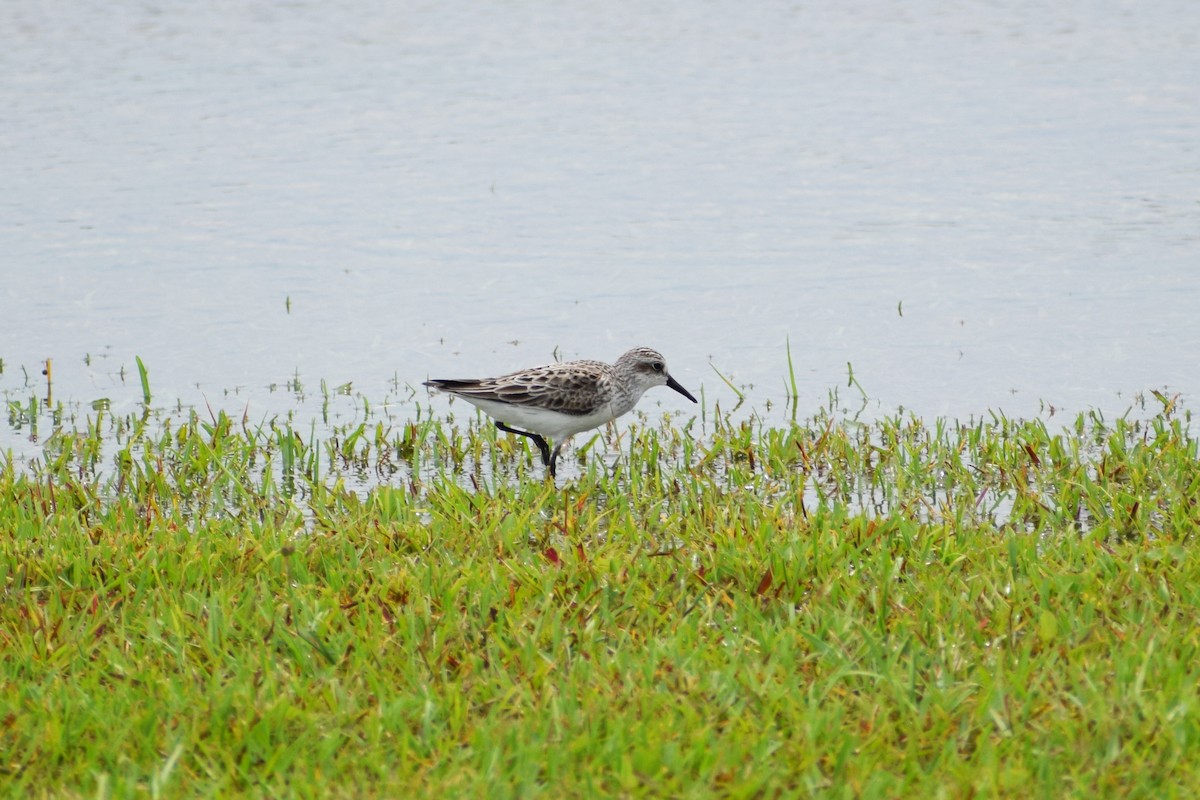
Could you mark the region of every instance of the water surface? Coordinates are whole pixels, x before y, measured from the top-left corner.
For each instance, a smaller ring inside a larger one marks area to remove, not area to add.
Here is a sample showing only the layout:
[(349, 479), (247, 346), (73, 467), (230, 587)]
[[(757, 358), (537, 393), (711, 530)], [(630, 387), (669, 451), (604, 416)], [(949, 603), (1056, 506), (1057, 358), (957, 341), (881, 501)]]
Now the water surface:
[[(1200, 267), (1200, 7), (1193, 2), (1125, 3), (801, 3), (578, 4), (309, 2), (115, 4), (95, 1), (60, 5), (20, 0), (4, 4), (0, 131), (1, 390), (10, 403), (41, 395), (40, 362), (53, 358), (56, 398), (134, 407), (142, 398), (133, 357), (148, 364), (156, 402), (272, 413), (308, 408), (322, 379), (403, 410), (422, 379), (496, 373), (561, 357), (612, 358), (634, 344), (662, 349), (682, 384), (728, 406), (735, 399), (711, 366), (745, 389), (754, 408), (783, 400), (790, 340), (802, 402), (815, 407), (846, 386), (849, 363), (876, 413), (902, 408), (965, 419), (992, 410), (1015, 416), (1093, 408), (1120, 414), (1137, 394), (1161, 387), (1193, 402), (1200, 387), (1196, 356)], [(24, 434), (3, 425), (0, 447), (21, 449)], [(646, 396), (672, 409), (686, 402), (666, 391)]]

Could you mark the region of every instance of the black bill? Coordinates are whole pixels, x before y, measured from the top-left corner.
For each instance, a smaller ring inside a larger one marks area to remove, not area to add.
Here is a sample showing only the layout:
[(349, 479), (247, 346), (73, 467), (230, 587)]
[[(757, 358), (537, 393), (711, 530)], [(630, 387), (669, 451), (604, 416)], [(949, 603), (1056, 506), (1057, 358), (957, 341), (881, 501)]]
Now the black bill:
[(694, 403), (697, 402), (696, 398), (672, 377), (668, 376), (666, 384), (669, 387), (683, 395)]

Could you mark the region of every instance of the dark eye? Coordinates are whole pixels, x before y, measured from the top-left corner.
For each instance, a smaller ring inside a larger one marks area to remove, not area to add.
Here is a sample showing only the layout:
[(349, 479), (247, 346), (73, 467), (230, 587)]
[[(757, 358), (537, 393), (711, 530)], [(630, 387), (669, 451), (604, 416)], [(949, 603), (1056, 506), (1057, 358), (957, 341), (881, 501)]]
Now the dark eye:
[(656, 372), (662, 372), (664, 368), (664, 364), (661, 362), (652, 362), (652, 369)]

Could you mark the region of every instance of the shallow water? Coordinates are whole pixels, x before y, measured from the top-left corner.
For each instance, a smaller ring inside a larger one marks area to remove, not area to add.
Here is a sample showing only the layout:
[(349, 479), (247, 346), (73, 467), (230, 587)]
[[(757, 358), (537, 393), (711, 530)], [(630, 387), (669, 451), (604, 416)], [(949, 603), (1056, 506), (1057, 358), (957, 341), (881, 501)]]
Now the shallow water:
[[(615, 9), (609, 4), (170, 3), (140, 6), (87, 1), (62, 8), (21, 0), (3, 5), (0, 238), (1, 391), (10, 403), (44, 395), (39, 364), (53, 358), (55, 398), (131, 409), (142, 400), (134, 355), (147, 364), (156, 404), (319, 415), (322, 380), (405, 414), (425, 377), (497, 373), (562, 357), (612, 358), (633, 344), (660, 348), (683, 385), (728, 408), (736, 400), (712, 366), (745, 390), (756, 409), (783, 402), (790, 340), (802, 404), (815, 409), (836, 389), (847, 408), (857, 405), (847, 366), (870, 399), (867, 413), (904, 409), (963, 418), (995, 410), (1014, 416), (1095, 408), (1119, 415), (1139, 393), (1162, 387), (1193, 403), (1200, 385), (1195, 352), (1200, 336), (1200, 92), (1200, 7), (1191, 2), (1070, 4), (1029, 2), (1006, 8), (932, 0), (910, 4), (699, 3)], [(26, 448), (28, 430), (0, 425), (0, 448)], [(665, 389), (646, 398), (679, 409), (687, 402)]]

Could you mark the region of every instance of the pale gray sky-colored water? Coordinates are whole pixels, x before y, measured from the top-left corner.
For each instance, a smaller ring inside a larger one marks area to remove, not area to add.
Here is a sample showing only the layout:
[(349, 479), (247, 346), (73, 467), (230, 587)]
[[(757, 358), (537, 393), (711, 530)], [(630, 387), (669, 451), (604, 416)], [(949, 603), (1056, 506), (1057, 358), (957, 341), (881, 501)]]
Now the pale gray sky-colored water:
[[(118, 407), (139, 401), (134, 355), (148, 364), (157, 401), (249, 407), (261, 415), (292, 407), (294, 399), (268, 388), (297, 374), (309, 384), (350, 382), (368, 398), (394, 394), (388, 384), (502, 372), (563, 356), (611, 359), (633, 344), (660, 348), (683, 385), (726, 403), (733, 397), (709, 366), (710, 361), (761, 404), (782, 399), (789, 339), (804, 405), (816, 409), (846, 378), (848, 361), (876, 409), (966, 418), (997, 409), (1015, 417), (1038, 414), (1042, 400), (1070, 413), (1093, 407), (1120, 414), (1135, 393), (1166, 387), (1194, 406), (1200, 382), (1200, 6), (1192, 0), (1133, 2), (669, 3), (125, 2), (13, 0), (0, 6), (0, 208), (0, 390), (19, 401), (42, 359), (53, 358), (57, 397), (86, 403), (107, 396)], [(665, 390), (654, 398), (673, 409), (686, 401)]]

